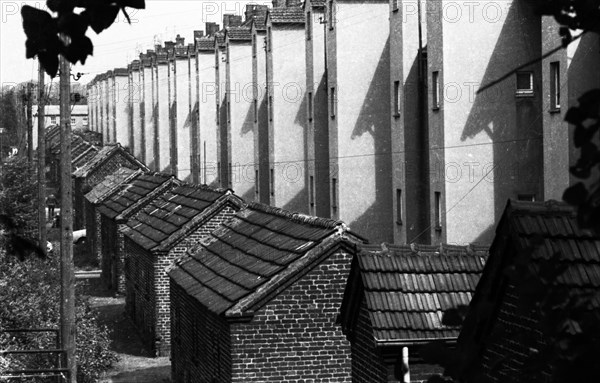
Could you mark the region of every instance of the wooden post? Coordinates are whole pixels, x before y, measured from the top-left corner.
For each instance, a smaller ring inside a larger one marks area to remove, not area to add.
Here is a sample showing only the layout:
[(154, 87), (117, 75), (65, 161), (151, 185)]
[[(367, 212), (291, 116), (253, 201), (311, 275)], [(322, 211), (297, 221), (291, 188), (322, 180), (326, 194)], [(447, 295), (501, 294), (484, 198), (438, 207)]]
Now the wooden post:
[(38, 74), (38, 108), (37, 112), (38, 118), (38, 143), (37, 147), (38, 157), (38, 225), (39, 245), (45, 252), (47, 251), (46, 244), (47, 240), (46, 223), (46, 205), (45, 201), (46, 197), (45, 162), (45, 99), (44, 85), (45, 75), (41, 63), (38, 63), (39, 67)]
[[(61, 54), (60, 60), (60, 178), (61, 222), (60, 226), (61, 280), (61, 344), (66, 353), (66, 367), (69, 371), (68, 383), (76, 383), (76, 373), (77, 369), (75, 357), (75, 306), (73, 248), (72, 188), (71, 171), (71, 131), (70, 88), (70, 64)], [(61, 37), (64, 41), (69, 38), (62, 33)]]
[(33, 171), (33, 132), (32, 109), (32, 89), (33, 85), (32, 81), (27, 83), (26, 100), (26, 111), (27, 127), (26, 125), (27, 133), (27, 153), (30, 171)]

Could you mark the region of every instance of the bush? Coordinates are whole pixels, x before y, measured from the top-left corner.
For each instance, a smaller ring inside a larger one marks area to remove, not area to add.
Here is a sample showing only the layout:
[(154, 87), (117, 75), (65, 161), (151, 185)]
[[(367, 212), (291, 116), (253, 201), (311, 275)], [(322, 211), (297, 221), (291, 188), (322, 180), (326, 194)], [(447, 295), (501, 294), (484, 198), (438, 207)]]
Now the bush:
[[(59, 301), (60, 297), (59, 264), (57, 257), (47, 260), (29, 259), (23, 262), (17, 261), (14, 257), (6, 255), (4, 251), (0, 251), (0, 328), (59, 328)], [(109, 349), (110, 341), (108, 328), (99, 325), (87, 301), (78, 296), (76, 310), (76, 338), (77, 348), (76, 353), (78, 368), (78, 382), (85, 383), (94, 382), (117, 361), (116, 355)], [(36, 349), (47, 348), (54, 348), (54, 338), (52, 334), (2, 334), (0, 340), (4, 348)], [(11, 368), (23, 367), (32, 368), (47, 367), (53, 363), (48, 357), (26, 358), (11, 356), (0, 360), (0, 371), (10, 363)]]

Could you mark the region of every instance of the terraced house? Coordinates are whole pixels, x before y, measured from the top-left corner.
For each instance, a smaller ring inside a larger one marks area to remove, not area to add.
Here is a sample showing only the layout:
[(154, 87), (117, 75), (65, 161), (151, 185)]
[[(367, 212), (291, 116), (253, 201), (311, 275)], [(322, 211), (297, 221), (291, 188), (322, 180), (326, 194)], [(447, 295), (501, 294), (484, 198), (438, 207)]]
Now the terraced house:
[(118, 190), (119, 186), (130, 181), (139, 175), (143, 171), (139, 169), (135, 171), (128, 168), (123, 167), (118, 169), (113, 173), (109, 175), (101, 182), (94, 187), (90, 192), (85, 195), (85, 205), (87, 242), (89, 255), (90, 253), (98, 260), (99, 266), (102, 262), (101, 233), (101, 214), (96, 208), (105, 200)]
[(116, 192), (110, 197), (105, 200), (97, 208), (101, 216), (100, 220), (102, 259), (101, 265), (103, 282), (111, 289), (122, 294), (125, 290), (125, 284), (123, 272), (124, 250), (124, 239), (122, 231), (128, 219), (157, 196), (179, 185), (180, 181), (173, 176), (159, 173), (148, 172), (140, 174), (125, 184), (121, 184)]
[(341, 222), (298, 214), (256, 203), (251, 204), (205, 238), (194, 248), (176, 262), (169, 272), (171, 301), (172, 378), (178, 382), (199, 382), (208, 381), (241, 382), (290, 381), (350, 382), (350, 346), (335, 321), (338, 314), (351, 260), (357, 244), (363, 242)]
[(85, 228), (85, 206), (84, 195), (100, 182), (108, 175), (112, 173), (120, 167), (127, 167), (135, 170), (136, 169), (149, 170), (146, 166), (127, 151), (119, 144), (105, 146), (92, 158), (81, 167), (74, 171), (72, 176), (74, 180), (73, 188), (74, 204), (74, 229), (81, 229)]
[(171, 348), (169, 283), (165, 268), (177, 257), (184, 254), (202, 238), (207, 235), (243, 207), (243, 201), (230, 190), (212, 188), (202, 185), (184, 184), (157, 196), (141, 210), (129, 219), (123, 228), (125, 252), (126, 310), (131, 316), (150, 347), (159, 356), (168, 356)]

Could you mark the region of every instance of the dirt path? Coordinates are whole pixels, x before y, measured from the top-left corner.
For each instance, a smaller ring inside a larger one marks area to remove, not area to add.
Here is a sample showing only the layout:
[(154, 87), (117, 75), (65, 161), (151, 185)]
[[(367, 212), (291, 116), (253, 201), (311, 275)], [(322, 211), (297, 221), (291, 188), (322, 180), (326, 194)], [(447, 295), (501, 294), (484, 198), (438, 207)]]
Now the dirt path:
[(99, 323), (106, 325), (112, 332), (112, 348), (118, 355), (119, 361), (107, 375), (99, 383), (170, 383), (170, 361), (168, 357), (157, 358), (151, 357), (150, 353), (142, 344), (133, 324), (125, 315), (124, 311), (125, 301), (124, 297), (114, 297), (102, 287), (99, 271), (82, 271), (76, 273), (78, 279), (86, 284), (84, 292), (90, 297), (90, 303), (98, 312)]

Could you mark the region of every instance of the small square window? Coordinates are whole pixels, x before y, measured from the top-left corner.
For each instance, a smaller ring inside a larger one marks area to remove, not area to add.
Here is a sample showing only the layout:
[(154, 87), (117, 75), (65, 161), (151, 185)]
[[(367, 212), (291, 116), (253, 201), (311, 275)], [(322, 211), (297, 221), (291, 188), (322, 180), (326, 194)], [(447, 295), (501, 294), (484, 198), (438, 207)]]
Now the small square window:
[(75, 125), (76, 123), (76, 119), (75, 118), (71, 118), (71, 125)]
[(516, 96), (529, 96), (533, 95), (533, 72), (518, 72), (516, 75)]

